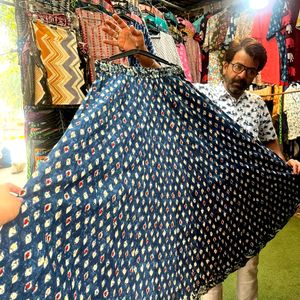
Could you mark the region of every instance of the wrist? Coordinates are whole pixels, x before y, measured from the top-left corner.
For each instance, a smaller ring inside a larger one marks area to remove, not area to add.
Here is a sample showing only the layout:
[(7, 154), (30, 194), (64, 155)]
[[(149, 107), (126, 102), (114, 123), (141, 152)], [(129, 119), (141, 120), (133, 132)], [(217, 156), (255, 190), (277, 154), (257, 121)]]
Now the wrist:
[[(143, 55), (137, 54), (133, 56), (139, 61), (139, 62), (143, 67), (152, 68), (156, 68), (160, 67), (158, 63), (153, 59)], [(148, 52), (148, 50), (145, 45), (139, 49), (147, 52)], [(138, 49), (140, 48), (136, 48)]]

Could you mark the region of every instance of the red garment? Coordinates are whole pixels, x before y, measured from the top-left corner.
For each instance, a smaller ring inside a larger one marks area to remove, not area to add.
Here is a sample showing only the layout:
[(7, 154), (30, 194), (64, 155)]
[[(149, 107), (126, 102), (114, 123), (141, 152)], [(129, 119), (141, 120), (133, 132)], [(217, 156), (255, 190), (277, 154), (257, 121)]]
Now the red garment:
[(272, 13), (272, 9), (275, 2), (275, 0), (272, 0), (266, 8), (257, 11), (255, 15), (254, 20), (252, 31), (252, 37), (256, 39), (261, 42), (266, 49), (267, 50), (268, 58), (267, 62), (264, 68), (261, 73), (262, 81), (266, 83), (280, 84), (280, 62), (279, 51), (277, 43), (275, 36), (269, 40), (266, 39)]

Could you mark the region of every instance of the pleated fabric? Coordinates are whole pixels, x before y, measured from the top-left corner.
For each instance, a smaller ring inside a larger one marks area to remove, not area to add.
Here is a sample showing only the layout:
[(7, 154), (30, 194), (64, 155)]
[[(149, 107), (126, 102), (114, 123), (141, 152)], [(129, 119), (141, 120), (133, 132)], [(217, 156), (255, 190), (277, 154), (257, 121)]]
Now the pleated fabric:
[(299, 203), (299, 176), (291, 174), (291, 170), (273, 153), (255, 141), (241, 128), (183, 79), (182, 71), (178, 68), (142, 69), (101, 63), (96, 65), (97, 78), (65, 133), (26, 185), (22, 211), (16, 220), (4, 226), (0, 232), (0, 297), (4, 299), (162, 299), (188, 299), (203, 293), (226, 278), (228, 274), (245, 264), (249, 258), (257, 254), (289, 220)]

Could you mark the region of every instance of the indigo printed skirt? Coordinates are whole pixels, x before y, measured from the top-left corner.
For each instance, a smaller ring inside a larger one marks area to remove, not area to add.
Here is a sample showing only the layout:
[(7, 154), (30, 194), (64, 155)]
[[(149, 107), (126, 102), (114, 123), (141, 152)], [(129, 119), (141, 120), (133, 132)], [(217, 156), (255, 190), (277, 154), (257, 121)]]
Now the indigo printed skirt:
[(0, 234), (0, 299), (188, 299), (200, 295), (224, 279), (262, 249), (289, 220), (299, 203), (300, 177), (291, 174), (291, 170), (276, 155), (255, 141), (228, 117), (183, 79), (181, 71), (175, 67), (155, 70), (100, 63), (97, 66), (97, 78), (64, 135), (25, 186), (24, 202), (21, 213), (16, 220), (2, 227)]

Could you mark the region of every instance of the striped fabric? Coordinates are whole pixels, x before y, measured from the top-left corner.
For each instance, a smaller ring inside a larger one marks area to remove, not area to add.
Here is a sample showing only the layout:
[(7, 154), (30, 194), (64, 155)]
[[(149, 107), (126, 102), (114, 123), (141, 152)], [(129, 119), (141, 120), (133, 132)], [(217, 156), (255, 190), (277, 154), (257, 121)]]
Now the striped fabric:
[(77, 50), (77, 44), (74, 32), (65, 30), (61, 27), (51, 27), (39, 21), (32, 23), (33, 25), (35, 36), (37, 46), (41, 52), (41, 59), (47, 71), (47, 78), (52, 98), (52, 105), (69, 105), (79, 104), (83, 100), (84, 96), (80, 88), (84, 85), (83, 74), (79, 68), (80, 61)]
[[(76, 13), (79, 18), (81, 30), (83, 41), (87, 46), (88, 50), (89, 61), (90, 67), (90, 79), (92, 83), (95, 79), (95, 61), (104, 59), (116, 54), (120, 53), (118, 47), (104, 44), (102, 40), (112, 38), (106, 34), (102, 29), (102, 25), (103, 26), (106, 19), (109, 18), (106, 14), (84, 10), (77, 7)], [(123, 59), (114, 61), (117, 63), (121, 63), (128, 66), (128, 62), (127, 57)]]

